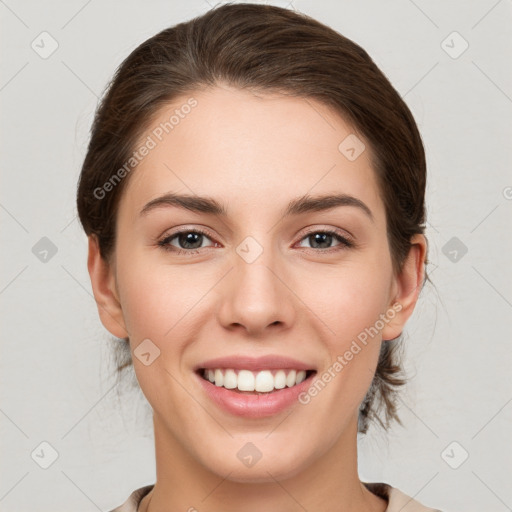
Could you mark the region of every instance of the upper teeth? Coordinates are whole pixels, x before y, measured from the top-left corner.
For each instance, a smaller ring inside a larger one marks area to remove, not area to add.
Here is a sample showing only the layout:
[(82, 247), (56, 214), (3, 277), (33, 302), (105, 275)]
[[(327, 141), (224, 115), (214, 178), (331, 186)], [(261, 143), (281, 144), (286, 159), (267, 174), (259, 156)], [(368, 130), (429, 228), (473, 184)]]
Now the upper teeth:
[(240, 391), (246, 391), (269, 392), (275, 389), (282, 389), (286, 387), (291, 387), (304, 381), (306, 377), (306, 371), (302, 370), (266, 370), (255, 372), (248, 370), (218, 369), (204, 369), (204, 377), (217, 386), (232, 389), (236, 388)]

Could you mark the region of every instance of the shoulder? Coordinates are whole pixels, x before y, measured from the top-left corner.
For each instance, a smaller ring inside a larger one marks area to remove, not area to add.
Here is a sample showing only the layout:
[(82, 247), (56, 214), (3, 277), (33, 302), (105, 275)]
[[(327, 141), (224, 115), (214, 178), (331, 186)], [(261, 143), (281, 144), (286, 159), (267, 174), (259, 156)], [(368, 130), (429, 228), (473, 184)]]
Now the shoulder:
[(378, 496), (388, 500), (388, 507), (386, 508), (386, 512), (441, 512), (440, 510), (427, 507), (398, 489), (386, 483), (379, 482), (375, 483), (362, 482), (370, 491)]
[(111, 512), (136, 512), (139, 505), (144, 496), (150, 492), (154, 485), (147, 485), (136, 490), (132, 492), (126, 501), (121, 505), (110, 511)]

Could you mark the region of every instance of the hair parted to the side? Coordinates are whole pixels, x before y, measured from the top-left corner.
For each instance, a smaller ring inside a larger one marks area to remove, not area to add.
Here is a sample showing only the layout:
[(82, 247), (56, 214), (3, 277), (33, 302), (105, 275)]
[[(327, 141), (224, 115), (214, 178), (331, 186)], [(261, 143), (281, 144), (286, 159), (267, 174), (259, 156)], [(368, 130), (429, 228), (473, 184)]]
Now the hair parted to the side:
[[(223, 4), (196, 18), (164, 30), (142, 43), (119, 66), (96, 111), (89, 144), (81, 172), (77, 192), (78, 215), (86, 234), (97, 236), (102, 257), (109, 262), (115, 247), (117, 211), (124, 188), (136, 168), (99, 200), (95, 194), (129, 159), (137, 142), (162, 107), (177, 98), (220, 83), (251, 91), (277, 93), (317, 100), (339, 114), (367, 144), (386, 212), (387, 233), (394, 271), (399, 272), (410, 248), (411, 237), (425, 230), (425, 211), (426, 163), (422, 140), (412, 114), (403, 100), (364, 49), (334, 30), (302, 13), (270, 5), (248, 4)], [(393, 419), (400, 423), (396, 408), (397, 392), (405, 382), (400, 359), (401, 337), (383, 342), (377, 368), (372, 384), (360, 408), (358, 431), (365, 434), (371, 420), (375, 418), (386, 430)], [(128, 339), (124, 339), (124, 353), (118, 353), (119, 371), (131, 364)], [(378, 412), (384, 408), (384, 419)]]

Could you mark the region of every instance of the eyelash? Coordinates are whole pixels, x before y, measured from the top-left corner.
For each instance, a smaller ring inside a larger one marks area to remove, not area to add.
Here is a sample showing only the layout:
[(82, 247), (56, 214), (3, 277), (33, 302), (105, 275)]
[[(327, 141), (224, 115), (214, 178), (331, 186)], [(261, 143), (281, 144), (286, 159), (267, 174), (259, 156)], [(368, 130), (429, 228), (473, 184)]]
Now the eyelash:
[[(198, 253), (203, 248), (197, 249), (182, 249), (171, 246), (169, 242), (181, 234), (188, 233), (196, 233), (211, 238), (207, 232), (197, 228), (192, 229), (187, 229), (173, 233), (173, 234), (165, 237), (157, 242), (157, 245), (166, 251), (179, 255), (191, 256)], [(308, 231), (300, 240), (301, 241), (310, 236), (319, 233), (333, 236), (341, 244), (337, 246), (325, 249), (305, 248), (318, 253), (330, 253), (345, 249), (353, 248), (356, 246), (354, 242), (343, 236), (334, 230), (317, 230)]]

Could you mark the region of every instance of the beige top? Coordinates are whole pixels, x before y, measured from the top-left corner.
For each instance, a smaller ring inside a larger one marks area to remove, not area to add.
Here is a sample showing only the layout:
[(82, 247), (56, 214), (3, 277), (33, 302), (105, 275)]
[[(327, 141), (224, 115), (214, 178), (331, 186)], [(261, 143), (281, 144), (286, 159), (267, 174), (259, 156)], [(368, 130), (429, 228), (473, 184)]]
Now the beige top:
[[(362, 482), (371, 492), (384, 499), (388, 502), (388, 506), (385, 512), (442, 512), (437, 509), (428, 508), (400, 491), (400, 490), (385, 483), (372, 483)], [(137, 512), (138, 507), (143, 497), (151, 491), (154, 485), (148, 485), (134, 491), (124, 503), (110, 512)]]

